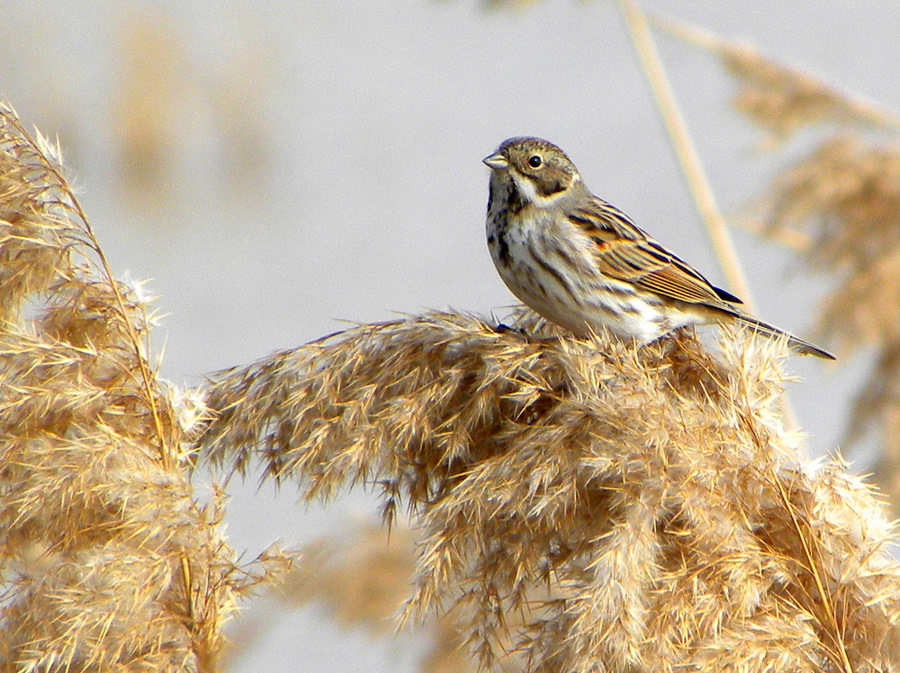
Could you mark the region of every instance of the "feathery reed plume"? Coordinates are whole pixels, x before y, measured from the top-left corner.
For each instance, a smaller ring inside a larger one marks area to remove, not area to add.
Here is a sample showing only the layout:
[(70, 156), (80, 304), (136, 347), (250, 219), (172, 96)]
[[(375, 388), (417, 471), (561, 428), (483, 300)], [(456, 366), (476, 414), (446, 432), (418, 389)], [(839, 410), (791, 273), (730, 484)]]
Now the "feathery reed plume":
[(900, 503), (900, 366), (896, 353), (900, 352), (900, 149), (894, 145), (874, 145), (852, 136), (837, 136), (824, 141), (819, 148), (778, 177), (765, 203), (767, 231), (777, 236), (805, 237), (805, 253), (812, 265), (839, 278), (823, 305), (819, 327), (846, 351), (863, 346), (873, 346), (879, 354), (858, 399), (847, 432), (847, 441), (854, 442), (872, 425), (879, 424), (882, 454), (877, 475), (896, 503)]
[(250, 650), (250, 645), (263, 632), (280, 621), (283, 613), (316, 602), (323, 604), (338, 623), (344, 626), (362, 626), (377, 636), (389, 631), (407, 593), (414, 566), (414, 552), (411, 533), (407, 527), (398, 525), (389, 532), (380, 525), (351, 525), (340, 526), (340, 532), (318, 538), (304, 545), (296, 551), (291, 569), (277, 586), (270, 586), (249, 609), (242, 613), (240, 623), (229, 635), (225, 656), (230, 668)]
[(0, 671), (214, 670), (222, 622), (233, 606), (235, 593), (260, 578), (238, 570), (218, 527), (222, 512), (216, 496), (208, 506), (193, 500), (183, 433), (168, 395), (147, 357), (150, 321), (143, 298), (114, 279), (87, 220), (62, 173), (58, 150), (39, 135), (32, 139), (9, 107), (0, 106), (0, 491), (0, 565), (5, 590), (0, 607)]
[(349, 525), (341, 528), (341, 534), (324, 536), (303, 546), (291, 571), (276, 590), (282, 603), (298, 606), (316, 600), (325, 603), (336, 621), (344, 626), (363, 624), (376, 633), (381, 634), (393, 630), (392, 620), (398, 613), (408, 592), (408, 584), (414, 570), (414, 546), (411, 531), (404, 525), (396, 525), (390, 530), (370, 523), (363, 525)]
[(736, 79), (741, 87), (734, 100), (735, 108), (766, 130), (770, 141), (784, 140), (800, 128), (819, 122), (839, 122), (879, 126), (900, 127), (900, 115), (857, 96), (853, 96), (800, 69), (781, 64), (762, 54), (754, 47), (727, 40), (696, 26), (656, 16), (654, 22), (669, 33), (714, 52)]
[(638, 349), (599, 335), (595, 341), (559, 338), (551, 326), (531, 327), (532, 338), (463, 314), (432, 313), (418, 317), (358, 327), (231, 372), (211, 384), (209, 404), (217, 412), (200, 441), (207, 458), (239, 470), (260, 459), (271, 479), (297, 481), (307, 499), (328, 498), (354, 483), (371, 484), (381, 492), (385, 520), (392, 521), (397, 507), (407, 507), (419, 532), (414, 584), (402, 621), (457, 609), (467, 650), (482, 667), (497, 669), (515, 655), (532, 671), (816, 670), (873, 671), (900, 665), (900, 570), (886, 552), (891, 530), (869, 488), (834, 464), (810, 465), (779, 424), (781, 346), (724, 334), (722, 356), (712, 356), (688, 333)]
[(696, 27), (667, 20), (656, 19), (667, 31), (716, 52), (743, 87), (735, 100), (736, 108), (778, 140), (807, 125), (826, 121), (831, 127), (822, 135), (817, 148), (777, 176), (754, 217), (748, 219), (752, 228), (806, 255), (812, 266), (838, 279), (821, 312), (819, 327), (845, 351), (867, 345), (877, 349), (876, 364), (858, 397), (845, 440), (856, 442), (869, 427), (879, 423), (882, 453), (876, 476), (900, 508), (900, 367), (897, 356), (900, 351), (900, 175), (900, 152), (895, 142), (885, 142), (885, 134), (874, 134), (875, 140), (865, 140), (859, 132), (869, 127), (894, 131), (900, 126), (900, 115), (826, 83), (802, 71), (772, 61), (751, 48), (728, 41)]

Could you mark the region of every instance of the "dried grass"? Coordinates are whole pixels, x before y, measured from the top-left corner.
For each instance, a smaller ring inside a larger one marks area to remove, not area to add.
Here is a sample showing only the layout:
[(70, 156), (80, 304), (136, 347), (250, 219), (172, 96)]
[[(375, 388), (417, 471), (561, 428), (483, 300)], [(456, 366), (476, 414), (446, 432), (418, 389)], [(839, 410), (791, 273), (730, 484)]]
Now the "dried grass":
[(223, 621), (233, 608), (236, 594), (257, 579), (238, 569), (218, 527), (222, 514), (217, 495), (205, 506), (194, 500), (184, 434), (164, 386), (147, 357), (151, 320), (141, 296), (113, 279), (94, 234), (61, 171), (58, 150), (40, 136), (33, 140), (8, 107), (0, 107), (0, 391), (0, 566), (5, 589), (0, 606), (0, 671), (215, 671)]
[[(238, 199), (256, 198), (252, 194), (264, 180), (263, 172), (270, 166), (272, 132), (267, 123), (266, 102), (270, 84), (266, 49), (261, 40), (251, 40), (251, 25), (240, 26), (245, 38), (233, 54), (223, 53), (210, 67), (190, 51), (179, 33), (177, 18), (164, 10), (130, 7), (125, 10), (117, 41), (118, 70), (113, 102), (113, 125), (118, 147), (120, 175), (131, 201), (152, 209), (171, 203), (177, 182), (183, 178), (179, 150), (200, 125), (221, 156), (217, 165), (208, 167), (211, 173), (220, 173), (222, 194)], [(227, 45), (216, 44), (218, 50), (227, 52)]]
[[(426, 622), (437, 640), (426, 670), (444, 673), (480, 666), (491, 670), (568, 671), (884, 671), (900, 666), (900, 568), (889, 555), (892, 528), (878, 499), (838, 461), (810, 463), (780, 421), (782, 346), (725, 331), (720, 354), (711, 354), (692, 334), (679, 334), (638, 350), (600, 334), (594, 341), (573, 339), (523, 313), (514, 329), (499, 329), (473, 316), (439, 313), (359, 327), (232, 371), (210, 382), (208, 402), (216, 413), (195, 443), (148, 358), (151, 317), (141, 296), (114, 280), (95, 238), (46, 141), (33, 141), (5, 107), (0, 113), (0, 426), (5, 434), (0, 453), (0, 560), (6, 592), (0, 605), (0, 670), (218, 670), (222, 623), (238, 597), (284, 560), (276, 551), (251, 570), (238, 568), (219, 531), (221, 501), (198, 505), (189, 480), (193, 450), (228, 470), (263, 462), (268, 478), (299, 483), (306, 499), (328, 499), (358, 483), (377, 489), (388, 525), (404, 510), (412, 517), (416, 536), (386, 550), (371, 530), (359, 540), (310, 546), (285, 601), (327, 600), (338, 617), (378, 625), (403, 601), (401, 623)], [(860, 270), (894, 244), (893, 234), (878, 229), (880, 251), (860, 237), (873, 212), (855, 205), (892, 163), (860, 151), (874, 167), (855, 193), (844, 176), (828, 188), (824, 177), (857, 160), (846, 148), (806, 167), (776, 195), (772, 229), (805, 227), (822, 263)], [(854, 245), (834, 245), (833, 234), (809, 227), (843, 221), (860, 210)], [(873, 390), (869, 407), (894, 405), (896, 376)], [(889, 318), (858, 311), (875, 340), (890, 332)], [(821, 205), (830, 199), (847, 207), (835, 220)], [(899, 369), (896, 350), (884, 350), (884, 365)], [(894, 182), (887, 181), (882, 191), (887, 204)], [(412, 576), (411, 593), (397, 579)]]
[(735, 99), (736, 108), (780, 141), (799, 129), (819, 123), (821, 132), (815, 148), (778, 175), (761, 201), (755, 221), (764, 223), (755, 229), (803, 253), (813, 268), (836, 280), (820, 311), (819, 331), (832, 340), (844, 354), (861, 347), (876, 350), (875, 364), (859, 395), (847, 429), (846, 442), (857, 442), (873, 425), (878, 427), (882, 453), (876, 476), (893, 499), (895, 507), (900, 507), (900, 370), (897, 354), (900, 350), (900, 150), (892, 133), (900, 126), (900, 115), (826, 83), (798, 69), (781, 65), (749, 47), (729, 42), (692, 26), (664, 21), (665, 29), (714, 51), (736, 78), (741, 88)]
[(845, 352), (861, 347), (874, 348), (877, 355), (871, 371), (859, 394), (847, 430), (846, 441), (855, 442), (872, 426), (878, 427), (882, 453), (876, 474), (896, 505), (900, 502), (900, 367), (896, 353), (900, 352), (900, 149), (896, 145), (874, 144), (853, 136), (838, 136), (825, 140), (817, 150), (779, 176), (767, 201), (767, 230), (777, 236), (804, 236), (806, 257), (814, 267), (837, 278), (834, 287), (822, 305), (819, 330), (831, 338)]
[(726, 66), (742, 86), (733, 101), (736, 109), (770, 132), (774, 139), (784, 139), (799, 129), (814, 123), (836, 121), (879, 125), (896, 123), (896, 119), (890, 121), (867, 103), (847, 96), (841, 91), (802, 71), (773, 62), (748, 45), (723, 44), (718, 52)]
[(740, 88), (733, 100), (735, 108), (767, 132), (770, 143), (773, 147), (800, 129), (818, 123), (841, 123), (861, 126), (900, 127), (900, 115), (859, 96), (855, 96), (801, 69), (782, 64), (763, 54), (753, 46), (724, 39), (696, 26), (657, 17), (653, 21), (668, 32), (714, 52), (735, 78)]
[(886, 550), (891, 532), (882, 507), (867, 488), (835, 462), (811, 465), (779, 423), (781, 346), (725, 336), (721, 356), (713, 356), (688, 334), (637, 350), (601, 336), (594, 342), (559, 337), (552, 328), (526, 321), (532, 339), (466, 315), (435, 313), (353, 329), (231, 372), (211, 385), (210, 406), (219, 413), (202, 438), (203, 453), (218, 464), (240, 470), (261, 459), (270, 478), (301, 484), (305, 499), (327, 499), (356, 483), (370, 484), (380, 492), (385, 521), (393, 521), (400, 506), (410, 511), (418, 537), (414, 588), (406, 603), (402, 622), (455, 611), (467, 650), (483, 668), (501, 669), (514, 656), (532, 671), (670, 671), (694, 668), (711, 671), (876, 671), (899, 664), (900, 571)]

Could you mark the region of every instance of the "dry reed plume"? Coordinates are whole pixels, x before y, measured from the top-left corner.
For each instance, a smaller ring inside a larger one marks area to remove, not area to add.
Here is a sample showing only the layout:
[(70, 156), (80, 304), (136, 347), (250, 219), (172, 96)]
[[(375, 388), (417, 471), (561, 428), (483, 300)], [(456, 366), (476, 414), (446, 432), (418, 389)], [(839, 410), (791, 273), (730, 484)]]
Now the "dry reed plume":
[(847, 441), (857, 441), (872, 425), (878, 425), (882, 454), (876, 476), (899, 507), (900, 499), (900, 315), (900, 151), (892, 134), (900, 125), (900, 115), (828, 84), (800, 70), (774, 62), (748, 46), (732, 43), (697, 28), (668, 21), (662, 22), (669, 31), (714, 51), (738, 80), (740, 87), (734, 106), (779, 141), (803, 127), (820, 122), (823, 130), (815, 146), (807, 155), (776, 177), (762, 204), (763, 233), (804, 253), (812, 267), (828, 274), (836, 281), (824, 302), (820, 316), (820, 331), (831, 337), (845, 354), (854, 348), (874, 348), (877, 354), (873, 369), (858, 396), (855, 411), (848, 425)]
[(733, 43), (722, 43), (718, 51), (723, 62), (742, 86), (734, 100), (735, 108), (766, 129), (777, 140), (785, 139), (799, 129), (814, 123), (834, 121), (881, 125), (887, 122), (882, 112), (871, 107), (868, 103), (851, 98), (839, 90), (804, 72), (772, 61), (750, 46)]
[[(230, 196), (247, 197), (247, 191), (257, 188), (269, 163), (271, 130), (266, 126), (264, 110), (269, 81), (263, 44), (249, 40), (253, 32), (245, 25), (246, 38), (231, 54), (225, 54), (210, 67), (190, 52), (179, 33), (177, 18), (166, 11), (131, 8), (124, 15), (117, 46), (118, 75), (114, 92), (113, 124), (117, 142), (121, 177), (131, 199), (155, 208), (172, 201), (179, 176), (179, 158), (176, 148), (183, 146), (185, 129), (195, 127), (199, 118), (209, 123), (209, 131), (223, 157), (220, 166), (223, 191)], [(227, 43), (215, 43), (218, 49), (225, 50)]]
[(327, 499), (353, 484), (370, 484), (381, 493), (385, 520), (392, 522), (399, 506), (410, 511), (418, 538), (414, 585), (401, 621), (456, 612), (467, 649), (483, 667), (498, 669), (514, 657), (532, 671), (765, 671), (880, 671), (900, 664), (900, 572), (887, 553), (890, 527), (870, 490), (836, 463), (810, 465), (779, 424), (779, 346), (727, 336), (718, 358), (687, 334), (638, 350), (599, 336), (598, 343), (557, 337), (550, 327), (526, 326), (546, 338), (529, 338), (464, 315), (435, 313), (393, 322), (361, 326), (231, 372), (211, 385), (209, 404), (219, 413), (202, 438), (202, 451), (215, 462), (241, 470), (261, 459), (270, 478), (298, 482), (306, 499)]
[(216, 501), (202, 506), (193, 497), (183, 437), (168, 392), (147, 357), (149, 321), (146, 303), (130, 288), (114, 280), (93, 233), (60, 168), (58, 151), (39, 135), (33, 140), (8, 107), (0, 107), (0, 433), (0, 564), (5, 590), (0, 607), (0, 671), (215, 671), (222, 622), (233, 607), (236, 593), (255, 579), (235, 567), (233, 554), (218, 530), (222, 512)]
[(859, 128), (868, 126), (893, 127), (900, 125), (900, 115), (831, 85), (799, 68), (780, 63), (768, 57), (752, 46), (724, 39), (699, 27), (668, 19), (657, 17), (653, 21), (672, 34), (710, 50), (720, 58), (722, 63), (736, 79), (739, 89), (733, 100), (735, 108), (767, 132), (771, 141), (783, 141), (800, 129), (816, 123), (850, 123)]
[[(240, 469), (261, 458), (271, 478), (302, 483), (306, 498), (328, 498), (353, 483), (373, 484), (382, 492), (385, 520), (393, 522), (397, 506), (408, 507), (419, 533), (414, 591), (407, 601), (402, 621), (451, 613), (456, 618), (439, 623), (438, 654), (463, 643), (482, 666), (506, 669), (600, 671), (701, 669), (715, 671), (809, 670), (874, 671), (897, 667), (900, 576), (886, 548), (891, 532), (882, 507), (862, 483), (844, 474), (841, 463), (811, 464), (796, 451), (793, 439), (780, 425), (777, 355), (769, 345), (725, 339), (722, 357), (714, 358), (689, 337), (668, 340), (637, 353), (615, 342), (533, 341), (466, 316), (434, 314), (386, 324), (363, 326), (233, 372), (212, 385), (210, 404), (220, 413), (203, 438), (204, 451), (215, 461)], [(781, 138), (805, 124), (826, 119), (889, 125), (890, 117), (797, 71), (780, 70), (751, 50), (727, 48), (721, 55), (746, 84), (737, 105)], [(389, 580), (369, 543), (319, 542), (299, 569), (292, 600), (319, 598), (331, 604), (341, 620), (384, 622), (402, 584), (405, 556), (391, 556)], [(867, 158), (869, 179), (830, 192), (816, 174), (822, 163), (800, 168), (773, 200), (782, 224), (816, 216), (823, 200), (846, 201), (840, 217), (872, 223), (870, 204), (856, 209), (851, 187), (869, 195), (878, 176), (891, 175), (891, 151)], [(892, 296), (882, 295), (846, 321), (848, 308), (835, 298), (825, 325), (837, 336), (882, 335), (892, 330)], [(826, 263), (860, 266), (865, 253), (877, 257), (893, 234), (877, 224), (875, 242), (857, 234), (845, 245), (823, 235), (815, 257)], [(368, 580), (378, 589), (373, 603), (359, 602), (347, 586)], [(847, 146), (825, 146), (836, 172)], [(450, 658), (436, 668), (462, 671), (466, 660)], [(824, 193), (805, 210), (802, 198), (819, 189)], [(883, 388), (874, 394), (882, 404), (895, 393)], [(887, 203), (892, 181), (877, 182)], [(880, 204), (875, 212), (894, 214), (893, 204)]]
[(820, 330), (831, 337), (845, 353), (859, 347), (874, 348), (878, 356), (857, 400), (847, 433), (848, 441), (856, 441), (871, 425), (878, 425), (882, 454), (877, 476), (896, 503), (900, 503), (900, 322), (900, 149), (892, 145), (873, 145), (857, 137), (839, 136), (825, 140), (819, 148), (779, 177), (768, 200), (768, 230), (778, 237), (803, 240), (806, 257), (813, 266), (838, 278), (826, 299), (821, 310)]

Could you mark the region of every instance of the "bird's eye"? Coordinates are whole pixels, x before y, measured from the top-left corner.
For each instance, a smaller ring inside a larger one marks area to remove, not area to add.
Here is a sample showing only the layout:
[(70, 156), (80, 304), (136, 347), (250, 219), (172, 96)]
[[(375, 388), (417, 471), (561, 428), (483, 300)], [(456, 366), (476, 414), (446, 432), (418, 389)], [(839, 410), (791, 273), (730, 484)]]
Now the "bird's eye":
[(542, 164), (542, 158), (536, 154), (531, 156), (528, 160), (528, 164), (533, 168), (538, 169)]

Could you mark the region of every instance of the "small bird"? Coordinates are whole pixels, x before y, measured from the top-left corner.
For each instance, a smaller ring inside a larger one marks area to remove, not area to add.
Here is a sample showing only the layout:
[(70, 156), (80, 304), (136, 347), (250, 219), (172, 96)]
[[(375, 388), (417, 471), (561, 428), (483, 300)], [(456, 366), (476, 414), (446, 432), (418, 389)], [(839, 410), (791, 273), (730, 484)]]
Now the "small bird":
[(639, 344), (647, 344), (676, 329), (690, 325), (741, 322), (767, 337), (786, 337), (788, 345), (796, 352), (834, 360), (829, 352), (751, 316), (738, 307), (742, 300), (719, 288), (637, 226), (627, 215), (589, 191), (573, 163), (559, 147), (541, 138), (519, 137), (506, 140), (483, 162), (492, 169), (486, 223), (487, 241), (496, 269), (512, 293), (543, 317), (581, 337), (604, 328)]

